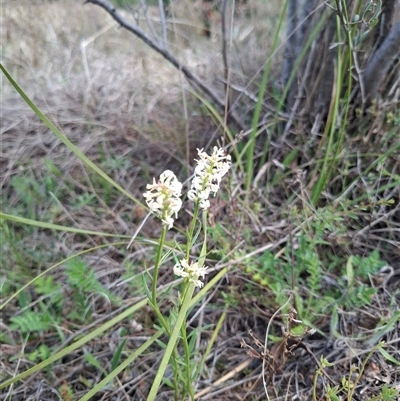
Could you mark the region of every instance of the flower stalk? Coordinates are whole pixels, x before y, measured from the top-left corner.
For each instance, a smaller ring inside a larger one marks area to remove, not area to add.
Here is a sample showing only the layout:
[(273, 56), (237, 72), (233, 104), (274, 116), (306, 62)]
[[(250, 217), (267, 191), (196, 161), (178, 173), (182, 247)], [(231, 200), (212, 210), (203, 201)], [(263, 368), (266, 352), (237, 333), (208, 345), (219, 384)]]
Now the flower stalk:
[[(208, 267), (203, 265), (207, 254), (207, 211), (210, 206), (209, 196), (216, 194), (220, 187), (221, 180), (229, 170), (231, 166), (230, 156), (225, 154), (223, 149), (215, 147), (210, 155), (198, 148), (198, 159), (188, 198), (195, 203), (192, 221), (186, 233), (187, 243), (185, 257), (179, 260), (173, 267), (173, 274), (184, 279), (175, 314), (171, 312), (170, 321), (164, 317), (157, 302), (157, 282), (159, 271), (162, 261), (162, 253), (167, 231), (172, 228), (182, 206), (181, 194), (182, 186), (172, 171), (168, 170), (161, 174), (158, 182), (153, 178), (153, 183), (146, 186), (147, 191), (143, 194), (147, 204), (153, 214), (161, 220), (162, 228), (154, 267), (151, 294), (148, 290), (149, 303), (153, 308), (169, 339), (159, 368), (147, 399), (149, 401), (153, 401), (156, 396), (167, 366), (171, 361), (174, 374), (174, 381), (175, 399), (180, 391), (182, 400), (188, 396), (193, 400), (195, 395), (193, 381), (200, 370), (194, 367), (192, 358), (193, 346), (187, 337), (186, 324), (190, 304), (196, 287), (200, 288), (204, 286), (205, 275), (208, 274)], [(200, 224), (204, 233), (203, 244), (198, 261), (191, 260), (191, 249), (197, 223)], [(183, 365), (185, 366), (184, 381), (177, 382), (183, 378), (179, 370), (179, 355), (177, 346), (181, 340), (183, 347)], [(202, 222), (197, 218), (202, 208)]]

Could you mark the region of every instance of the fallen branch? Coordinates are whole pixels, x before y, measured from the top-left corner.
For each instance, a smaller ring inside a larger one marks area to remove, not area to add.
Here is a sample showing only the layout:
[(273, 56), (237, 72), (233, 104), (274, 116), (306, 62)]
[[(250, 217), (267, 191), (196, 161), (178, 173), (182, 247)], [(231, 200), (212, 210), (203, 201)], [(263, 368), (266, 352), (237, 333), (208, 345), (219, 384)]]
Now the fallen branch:
[[(219, 97), (217, 93), (205, 83), (186, 66), (182, 63), (165, 48), (161, 47), (156, 43), (143, 31), (137, 26), (126, 20), (110, 2), (106, 0), (86, 0), (85, 3), (90, 3), (95, 4), (101, 7), (111, 15), (113, 19), (119, 23), (124, 28), (135, 35), (147, 44), (147, 45), (160, 54), (174, 66), (185, 75), (191, 85), (197, 86), (199, 88), (214, 102), (223, 109), (225, 109), (225, 101)], [(230, 111), (230, 118), (242, 129), (246, 128), (238, 116), (232, 111)]]

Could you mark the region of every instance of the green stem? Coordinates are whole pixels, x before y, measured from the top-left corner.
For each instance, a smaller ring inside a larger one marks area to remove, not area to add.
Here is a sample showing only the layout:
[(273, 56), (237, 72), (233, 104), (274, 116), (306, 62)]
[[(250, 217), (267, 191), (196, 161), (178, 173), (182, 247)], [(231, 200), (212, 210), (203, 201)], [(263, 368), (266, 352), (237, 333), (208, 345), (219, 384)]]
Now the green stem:
[[(166, 236), (167, 228), (163, 226), (158, 246), (155, 265), (153, 274), (152, 287), (152, 294), (151, 298), (150, 303), (160, 322), (166, 334), (170, 337), (171, 335), (171, 330), (169, 326), (167, 321), (161, 312), (157, 303), (157, 283), (159, 268), (161, 264), (162, 252)], [(174, 353), (172, 358), (172, 362), (174, 366), (174, 381), (173, 379), (175, 394), (178, 394), (179, 389), (178, 370), (178, 357), (176, 349), (174, 349)]]
[(317, 401), (317, 393), (316, 395), (317, 382), (320, 375), (320, 373), (319, 368), (314, 375), (313, 386), (313, 401)]
[(152, 287), (152, 296), (151, 301), (153, 305), (156, 305), (157, 285), (157, 281), (159, 268), (161, 263), (162, 252), (165, 239), (166, 235), (167, 229), (164, 225), (163, 227), (158, 246), (155, 265), (154, 269)]
[[(366, 366), (368, 362), (372, 356), (383, 343), (379, 342), (375, 347), (373, 347), (364, 360), (359, 371), (359, 373), (356, 378), (352, 386), (350, 386), (349, 387), (348, 396), (348, 401), (350, 401), (353, 399), (353, 395), (356, 388), (363, 375)], [(349, 386), (350, 385), (350, 376), (349, 378)]]
[(186, 329), (186, 325), (182, 325), (181, 330), (182, 340), (184, 348), (185, 359), (186, 381), (187, 381), (186, 386), (186, 390), (190, 395), (191, 399), (194, 400), (194, 396), (195, 396), (191, 378), (191, 364), (190, 355), (191, 357), (190, 349), (188, 343)]
[[(182, 324), (181, 329), (182, 343), (183, 343), (185, 359), (186, 381), (186, 389), (189, 393), (192, 400), (194, 400), (194, 390), (191, 381), (191, 355), (189, 345), (187, 339), (186, 324)], [(190, 252), (195, 228), (199, 212), (199, 205), (200, 201), (198, 200), (195, 205), (194, 213), (191, 224), (189, 230), (187, 240), (186, 259), (189, 264)], [(193, 283), (190, 283), (187, 279), (183, 281), (182, 298), (184, 303), (187, 298), (191, 299), (194, 290)], [(180, 309), (180, 313), (182, 312), (183, 302)], [(184, 321), (186, 322), (186, 317)]]
[[(175, 397), (179, 392), (179, 383), (178, 368), (179, 370), (178, 363), (179, 358), (178, 355), (177, 350), (175, 347), (173, 351), (172, 359), (174, 378), (173, 383), (174, 387), (174, 391)], [(171, 337), (171, 331), (170, 327), (167, 322), (167, 321), (162, 314), (157, 304), (152, 304), (151, 302), (151, 305), (163, 327), (164, 330), (168, 337)]]
[(186, 248), (186, 259), (189, 264), (189, 262), (190, 253), (192, 242), (193, 236), (199, 212), (199, 206), (200, 202), (201, 201), (197, 200), (195, 206), (194, 213), (190, 227), (188, 235), (188, 245)]
[[(346, 130), (350, 108), (352, 85), (353, 78), (351, 73), (353, 64), (353, 54), (352, 31), (350, 28), (350, 22), (348, 14), (346, 2), (342, 0), (342, 7), (345, 20), (345, 26), (343, 26), (347, 43), (347, 47), (342, 51), (344, 52), (341, 71), (343, 71), (341, 79), (342, 81), (338, 83), (338, 87), (342, 87), (345, 81), (345, 77), (344, 75), (347, 71), (347, 86), (346, 93), (344, 96), (345, 102), (344, 116), (341, 120), (341, 125), (338, 138), (335, 142), (335, 148), (334, 155), (330, 164), (327, 175), (328, 181), (332, 175), (333, 170), (337, 162), (338, 155), (342, 149), (342, 144), (345, 137)], [(340, 29), (338, 32), (338, 43), (342, 41), (340, 37)]]
[(164, 355), (161, 362), (148, 396), (146, 401), (151, 401), (155, 400), (156, 396), (165, 372), (172, 354), (176, 346), (181, 328), (186, 320), (188, 310), (190, 306), (191, 300), (195, 287), (193, 283), (190, 283), (188, 290), (184, 299), (179, 313), (169, 341), (165, 350)]
[[(334, 148), (337, 118), (339, 111), (339, 107), (343, 75), (342, 48), (338, 44), (337, 49), (337, 68), (336, 81), (334, 84), (334, 89), (335, 91), (332, 105), (328, 117), (326, 128), (324, 133), (324, 137), (327, 141), (324, 158), (320, 172), (319, 179), (313, 189), (311, 196), (311, 202), (313, 206), (316, 206), (320, 198), (321, 193), (322, 193), (329, 178), (330, 163), (329, 162), (332, 153), (334, 155)], [(339, 17), (336, 17), (337, 36), (339, 43), (341, 38)]]

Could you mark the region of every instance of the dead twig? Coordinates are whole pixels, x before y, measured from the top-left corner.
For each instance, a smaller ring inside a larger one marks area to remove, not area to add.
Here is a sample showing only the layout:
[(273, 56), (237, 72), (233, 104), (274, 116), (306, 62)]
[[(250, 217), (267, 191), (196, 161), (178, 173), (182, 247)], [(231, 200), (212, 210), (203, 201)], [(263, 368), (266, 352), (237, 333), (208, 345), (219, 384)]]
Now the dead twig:
[[(95, 4), (101, 7), (111, 15), (113, 19), (119, 23), (124, 28), (145, 42), (147, 45), (160, 54), (175, 67), (185, 75), (191, 85), (199, 88), (217, 104), (220, 108), (225, 109), (225, 101), (211, 88), (204, 82), (185, 65), (180, 61), (166, 49), (161, 47), (156, 43), (143, 31), (140, 28), (124, 18), (118, 11), (115, 6), (106, 0), (86, 0), (86, 3), (90, 3)], [(237, 124), (242, 129), (246, 128), (239, 117), (232, 110), (229, 115), (233, 122)]]
[[(143, 10), (144, 15), (146, 22), (146, 23), (153, 36), (156, 41), (157, 39), (157, 34), (151, 21), (148, 14), (148, 6), (145, 1), (146, 0), (140, 0), (140, 4)], [(137, 22), (138, 24), (138, 21)]]
[(166, 50), (167, 50), (167, 28), (164, 4), (163, 0), (159, 0), (158, 2), (159, 6), (160, 18), (161, 22), (162, 38), (161, 42), (162, 44), (162, 48)]
[[(227, 23), (226, 18), (227, 0), (223, 0), (221, 12), (222, 38), (222, 53), (224, 68), (224, 77), (226, 82), (225, 87), (225, 117), (230, 108), (229, 99), (229, 63), (228, 59), (227, 36), (227, 29), (226, 25)], [(226, 120), (225, 123), (226, 125)]]

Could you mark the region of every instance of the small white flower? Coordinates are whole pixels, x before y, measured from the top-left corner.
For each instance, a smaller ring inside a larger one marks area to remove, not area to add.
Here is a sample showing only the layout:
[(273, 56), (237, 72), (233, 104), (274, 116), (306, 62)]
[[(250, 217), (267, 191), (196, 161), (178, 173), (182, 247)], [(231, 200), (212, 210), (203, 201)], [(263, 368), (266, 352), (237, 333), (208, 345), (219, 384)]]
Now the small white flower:
[(189, 277), (189, 273), (184, 270), (178, 262), (173, 268), (174, 274), (180, 277), (186, 278)]
[(173, 269), (175, 275), (185, 278), (188, 278), (190, 282), (194, 282), (195, 286), (200, 288), (205, 284), (200, 280), (200, 278), (204, 279), (206, 274), (208, 274), (207, 269), (209, 268), (202, 266), (201, 268), (197, 262), (193, 262), (190, 266), (189, 263), (183, 258), (179, 263), (175, 264)]
[(191, 278), (190, 277), (189, 281), (194, 283), (195, 285), (195, 287), (201, 288), (205, 285), (204, 284), (201, 280), (198, 280)]
[(192, 181), (191, 189), (188, 193), (188, 198), (195, 202), (200, 201), (200, 207), (204, 210), (208, 209), (210, 205), (208, 199), (211, 193), (216, 194), (219, 189), (222, 178), (229, 170), (231, 166), (231, 160), (230, 155), (225, 155), (224, 150), (214, 146), (212, 155), (209, 155), (201, 149), (198, 149), (199, 160), (197, 160), (197, 165), (195, 169), (195, 176)]
[(172, 217), (174, 214), (177, 219), (177, 214), (182, 205), (181, 197), (182, 185), (178, 180), (173, 172), (168, 169), (161, 174), (158, 183), (153, 177), (153, 184), (148, 184), (146, 187), (147, 191), (143, 195), (146, 200), (146, 202), (152, 212), (161, 219), (162, 223), (169, 229), (173, 226), (174, 219)]

